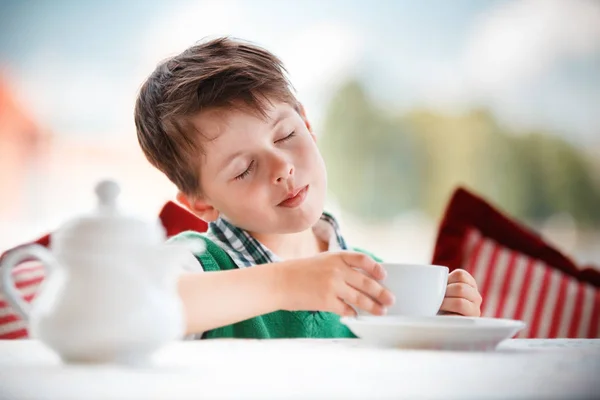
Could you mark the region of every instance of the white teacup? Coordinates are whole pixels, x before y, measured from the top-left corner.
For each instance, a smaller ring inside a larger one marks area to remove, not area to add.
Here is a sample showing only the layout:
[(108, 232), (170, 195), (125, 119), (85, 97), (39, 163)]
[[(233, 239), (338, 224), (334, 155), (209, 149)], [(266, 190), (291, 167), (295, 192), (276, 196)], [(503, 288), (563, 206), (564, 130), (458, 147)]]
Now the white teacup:
[[(388, 307), (387, 316), (433, 316), (437, 314), (444, 299), (448, 278), (449, 269), (444, 266), (417, 264), (381, 263), (382, 267), (386, 270), (387, 276), (381, 283), (395, 295), (395, 303)], [(372, 315), (359, 309), (358, 316)]]

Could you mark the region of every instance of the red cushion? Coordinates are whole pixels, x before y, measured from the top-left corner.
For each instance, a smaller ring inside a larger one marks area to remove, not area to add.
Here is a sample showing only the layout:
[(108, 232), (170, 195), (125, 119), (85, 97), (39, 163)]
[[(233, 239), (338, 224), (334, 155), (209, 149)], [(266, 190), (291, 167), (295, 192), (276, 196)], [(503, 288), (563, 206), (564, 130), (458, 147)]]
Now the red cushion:
[[(188, 211), (173, 202), (168, 201), (160, 212), (159, 217), (165, 229), (168, 238), (183, 231), (190, 230), (201, 232), (205, 232), (208, 226), (205, 222), (201, 220)], [(17, 287), (21, 292), (27, 302), (31, 302), (39, 286), (43, 280), (45, 271), (42, 265), (36, 261), (27, 261), (15, 267), (12, 273), (13, 279)], [(3, 296), (2, 292), (0, 292), (0, 339), (22, 339), (28, 336), (25, 322), (14, 312)], [(48, 234), (32, 242), (24, 244), (23, 246), (35, 243), (48, 247), (50, 243), (50, 235)]]
[[(30, 261), (22, 263), (14, 268), (12, 273), (15, 284), (26, 301), (30, 302), (36, 294), (38, 287), (44, 279), (44, 268), (38, 261)], [(19, 339), (28, 337), (25, 322), (17, 315), (6, 301), (1, 291), (0, 293), (0, 339)]]
[(518, 336), (523, 337), (599, 337), (600, 297), (600, 271), (591, 267), (581, 269), (570, 259), (544, 241), (540, 236), (507, 217), (483, 199), (460, 187), (454, 194), (449, 204), (439, 230), (432, 263), (449, 266), (450, 270), (462, 268), (473, 274), (484, 299), (482, 306), (482, 316), (512, 318), (524, 320), (528, 325)]
[(170, 237), (184, 231), (190, 230), (198, 232), (207, 232), (208, 224), (187, 210), (173, 202), (170, 201), (165, 204), (160, 212), (159, 217), (166, 230), (167, 237)]

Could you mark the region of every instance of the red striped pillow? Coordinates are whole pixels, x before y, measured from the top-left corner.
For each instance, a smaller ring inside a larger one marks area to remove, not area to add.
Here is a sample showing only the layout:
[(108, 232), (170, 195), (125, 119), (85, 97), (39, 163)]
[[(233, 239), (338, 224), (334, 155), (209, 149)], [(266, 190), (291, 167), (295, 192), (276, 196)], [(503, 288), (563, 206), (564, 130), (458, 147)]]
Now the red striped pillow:
[(582, 282), (539, 260), (508, 248), (491, 239), (481, 235), (479, 231), (472, 229), (470, 233), (464, 250), (465, 255), (462, 267), (474, 276), (484, 299), (482, 306), (482, 316), (517, 319), (527, 321), (527, 327), (519, 333), (519, 337), (538, 338), (554, 338), (558, 337), (581, 338), (597, 338), (599, 333), (600, 301), (600, 289), (590, 284)]
[(450, 202), (440, 227), (432, 263), (446, 265), (452, 270), (462, 268), (470, 272), (475, 278), (483, 297), (482, 316), (520, 319), (527, 323), (527, 328), (520, 332), (519, 337), (540, 338), (553, 337), (600, 337), (600, 272), (594, 268), (580, 269), (569, 259), (543, 241), (539, 236), (510, 220), (480, 198), (462, 189), (458, 189)]
[[(12, 273), (15, 284), (26, 301), (30, 302), (37, 292), (39, 286), (43, 280), (45, 275), (44, 267), (38, 262), (34, 261), (30, 261), (21, 264), (14, 268)], [(26, 324), (7, 302), (2, 292), (0, 292), (0, 339), (19, 339), (28, 337)]]

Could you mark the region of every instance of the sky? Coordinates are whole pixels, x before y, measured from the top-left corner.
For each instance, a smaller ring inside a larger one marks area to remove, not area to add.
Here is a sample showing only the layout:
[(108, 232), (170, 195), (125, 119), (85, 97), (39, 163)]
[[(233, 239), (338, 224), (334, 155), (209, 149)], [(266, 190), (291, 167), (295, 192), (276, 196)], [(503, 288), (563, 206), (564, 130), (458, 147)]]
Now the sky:
[(487, 107), (505, 124), (521, 129), (547, 129), (581, 145), (600, 144), (600, 0), (533, 0), (511, 1), (484, 0), (428, 1), (389, 0), (289, 0), (157, 1), (84, 1), (0, 0), (0, 70), (19, 97), (39, 119), (57, 134), (99, 137), (103, 135), (134, 137), (132, 113), (136, 93), (143, 80), (160, 60), (178, 52), (204, 37), (225, 34), (256, 42), (277, 54), (287, 66), (293, 83), (318, 128), (323, 118), (327, 103), (335, 88), (349, 78), (357, 78), (364, 82), (373, 98), (386, 107), (401, 112), (418, 107), (428, 107), (450, 112), (459, 112), (474, 107)]

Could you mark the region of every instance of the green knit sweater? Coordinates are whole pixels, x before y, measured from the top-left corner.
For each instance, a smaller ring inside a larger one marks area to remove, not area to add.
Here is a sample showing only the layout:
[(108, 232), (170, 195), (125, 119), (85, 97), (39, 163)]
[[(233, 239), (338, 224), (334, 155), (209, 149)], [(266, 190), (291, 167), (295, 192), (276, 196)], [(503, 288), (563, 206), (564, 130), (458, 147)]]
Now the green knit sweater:
[[(299, 311), (291, 311), (279, 310), (226, 326), (218, 328), (205, 332), (201, 338), (253, 338), (258, 339), (281, 338), (354, 338), (355, 336), (346, 326), (341, 323), (338, 315), (329, 312)], [(195, 255), (202, 265), (205, 272), (209, 272), (230, 270), (238, 268), (229, 255), (221, 248), (205, 236), (197, 232), (187, 231), (176, 236), (171, 240), (203, 240), (206, 245), (206, 251)], [(371, 255), (367, 252), (359, 249), (353, 249)]]

